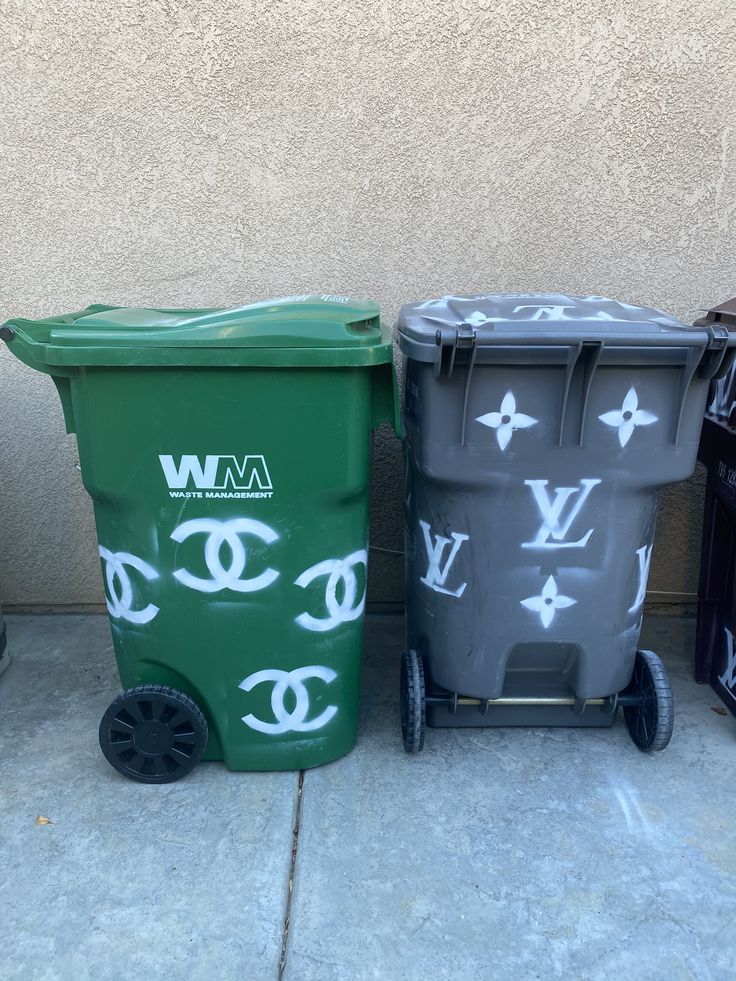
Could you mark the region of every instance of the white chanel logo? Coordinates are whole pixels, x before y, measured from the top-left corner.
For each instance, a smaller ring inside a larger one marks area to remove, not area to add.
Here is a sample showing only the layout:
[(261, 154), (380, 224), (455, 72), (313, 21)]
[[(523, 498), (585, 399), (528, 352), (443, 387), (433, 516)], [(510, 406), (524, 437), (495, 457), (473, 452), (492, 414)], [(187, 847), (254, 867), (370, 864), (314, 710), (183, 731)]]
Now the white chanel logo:
[[(306, 629), (321, 632), (330, 630), (344, 622), (353, 621), (360, 617), (365, 608), (365, 587), (360, 601), (356, 605), (357, 593), (357, 579), (353, 568), (360, 563), (367, 568), (367, 551), (363, 549), (350, 554), (346, 558), (325, 560), (309, 568), (295, 580), (296, 585), (304, 588), (317, 578), (323, 576), (329, 576), (326, 586), (325, 604), (330, 617), (324, 618), (316, 618), (305, 612), (296, 617), (296, 622)], [(337, 588), (341, 580), (344, 585), (342, 600), (337, 601)]]
[[(291, 731), (300, 732), (310, 732), (321, 728), (329, 722), (338, 711), (337, 706), (331, 704), (318, 716), (312, 720), (306, 721), (309, 710), (309, 695), (303, 683), (305, 679), (317, 678), (328, 684), (337, 677), (336, 672), (327, 667), (318, 665), (302, 667), (289, 672), (278, 669), (265, 669), (254, 673), (240, 683), (239, 687), (247, 692), (263, 682), (273, 682), (274, 686), (271, 697), (271, 707), (277, 722), (273, 723), (263, 721), (250, 714), (243, 717), (242, 721), (251, 728), (262, 733), (276, 735)], [(285, 697), (287, 691), (292, 691), (296, 702), (292, 711), (286, 710)]]
[[(265, 588), (275, 581), (279, 574), (275, 569), (268, 568), (258, 576), (248, 579), (240, 579), (246, 565), (247, 552), (238, 535), (249, 534), (270, 545), (280, 537), (273, 529), (258, 520), (247, 518), (240, 518), (224, 521), (206, 518), (185, 521), (172, 533), (171, 538), (177, 542), (182, 542), (193, 534), (203, 533), (208, 535), (205, 547), (205, 562), (212, 578), (208, 580), (197, 577), (184, 569), (175, 570), (173, 574), (184, 586), (203, 592), (212, 593), (227, 589), (243, 593), (253, 592)], [(230, 565), (227, 569), (222, 564), (220, 553), (223, 543), (228, 545), (231, 555)]]
[[(136, 556), (126, 552), (112, 552), (103, 546), (99, 546), (99, 553), (105, 564), (105, 577), (109, 595), (106, 604), (111, 617), (120, 617), (136, 624), (144, 624), (152, 620), (159, 611), (159, 607), (150, 604), (140, 611), (132, 610), (131, 606), (133, 598), (132, 583), (124, 566), (129, 566), (137, 570), (146, 580), (150, 581), (158, 578), (158, 572), (147, 563)], [(115, 583), (119, 584), (119, 591)]]

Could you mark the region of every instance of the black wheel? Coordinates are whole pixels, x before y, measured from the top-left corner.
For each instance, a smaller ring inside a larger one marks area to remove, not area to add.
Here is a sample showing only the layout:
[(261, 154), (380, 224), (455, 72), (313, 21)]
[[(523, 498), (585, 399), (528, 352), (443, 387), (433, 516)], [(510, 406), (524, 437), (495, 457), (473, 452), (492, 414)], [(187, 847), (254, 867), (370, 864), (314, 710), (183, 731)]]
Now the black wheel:
[(403, 744), (407, 753), (415, 754), (421, 751), (424, 745), (426, 722), (425, 680), (422, 659), (416, 651), (412, 650), (402, 653), (400, 689), (400, 707)]
[(102, 719), (99, 731), (100, 746), (105, 757), (114, 768), (129, 778), (144, 783), (160, 784), (176, 781), (190, 772), (200, 760), (207, 741), (208, 729), (205, 717), (194, 699), (176, 689), (160, 685), (143, 685), (122, 692), (111, 704)]
[(624, 716), (632, 740), (639, 749), (645, 752), (655, 752), (665, 749), (671, 738), (674, 722), (674, 705), (671, 687), (665, 667), (659, 657), (653, 651), (641, 650), (637, 653), (631, 682), (623, 694), (627, 696), (636, 696), (638, 700), (635, 704), (624, 705)]

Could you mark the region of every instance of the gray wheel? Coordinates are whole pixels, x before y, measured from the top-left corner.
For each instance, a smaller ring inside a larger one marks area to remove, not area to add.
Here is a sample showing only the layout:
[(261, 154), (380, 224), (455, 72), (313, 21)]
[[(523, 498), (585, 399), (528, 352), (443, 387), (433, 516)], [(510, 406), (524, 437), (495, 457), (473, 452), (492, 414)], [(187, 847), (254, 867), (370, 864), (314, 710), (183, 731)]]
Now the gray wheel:
[(426, 707), (424, 670), (421, 657), (415, 650), (402, 653), (400, 691), (400, 707), (403, 744), (407, 753), (416, 754), (422, 750), (424, 743), (426, 723)]

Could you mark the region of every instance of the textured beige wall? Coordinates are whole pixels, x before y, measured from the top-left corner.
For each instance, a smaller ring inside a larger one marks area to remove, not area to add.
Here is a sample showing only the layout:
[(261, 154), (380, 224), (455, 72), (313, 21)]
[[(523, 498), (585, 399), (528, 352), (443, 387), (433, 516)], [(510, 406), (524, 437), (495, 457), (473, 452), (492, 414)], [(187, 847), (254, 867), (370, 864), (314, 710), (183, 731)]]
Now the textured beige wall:
[[(524, 289), (592, 292), (663, 307), (683, 317), (736, 292), (736, 13), (734, 0), (612, 0), (403, 0), (252, 0), (125, 0), (121, 2), (0, 0), (0, 314), (47, 315), (97, 301), (123, 304), (226, 305), (283, 293), (323, 291), (375, 296), (392, 322), (401, 302), (447, 291)], [(52, 385), (0, 353), (0, 597), (7, 603), (97, 603), (101, 598), (91, 510), (80, 485), (73, 440), (65, 435)], [(651, 585), (656, 590), (688, 592), (695, 590), (701, 485), (692, 482), (667, 494)], [(388, 549), (401, 548), (397, 447), (380, 442), (374, 542)], [(400, 559), (376, 552), (373, 565), (373, 600), (393, 601), (400, 595)]]

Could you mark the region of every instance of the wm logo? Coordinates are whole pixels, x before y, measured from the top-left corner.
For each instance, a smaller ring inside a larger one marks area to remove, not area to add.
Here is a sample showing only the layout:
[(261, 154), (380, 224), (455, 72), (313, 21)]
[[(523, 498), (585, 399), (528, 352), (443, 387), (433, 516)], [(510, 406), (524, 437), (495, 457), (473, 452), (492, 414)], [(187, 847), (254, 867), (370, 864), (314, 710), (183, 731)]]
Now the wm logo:
[(202, 458), (195, 455), (182, 455), (177, 466), (173, 455), (160, 455), (159, 459), (169, 488), (173, 490), (193, 487), (199, 490), (272, 490), (273, 486), (265, 458), (261, 455), (246, 455), (242, 457), (231, 455), (208, 455)]

